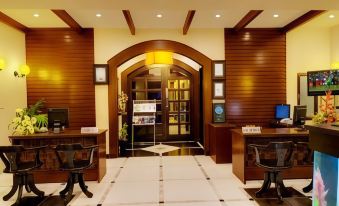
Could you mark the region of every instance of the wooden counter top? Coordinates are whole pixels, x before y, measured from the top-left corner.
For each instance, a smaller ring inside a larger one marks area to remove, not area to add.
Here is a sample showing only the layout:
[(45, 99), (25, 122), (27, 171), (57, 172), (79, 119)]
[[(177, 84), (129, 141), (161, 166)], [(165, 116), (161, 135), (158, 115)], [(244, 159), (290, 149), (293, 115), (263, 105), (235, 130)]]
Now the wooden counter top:
[(232, 129), (231, 131), (235, 133), (237, 133), (244, 136), (245, 137), (249, 138), (254, 137), (252, 138), (258, 137), (263, 138), (268, 137), (266, 138), (279, 137), (286, 137), (293, 136), (295, 137), (300, 136), (304, 136), (309, 134), (307, 130), (303, 131), (298, 131), (294, 128), (262, 128), (262, 129), (261, 133), (255, 134), (243, 134), (241, 129)]

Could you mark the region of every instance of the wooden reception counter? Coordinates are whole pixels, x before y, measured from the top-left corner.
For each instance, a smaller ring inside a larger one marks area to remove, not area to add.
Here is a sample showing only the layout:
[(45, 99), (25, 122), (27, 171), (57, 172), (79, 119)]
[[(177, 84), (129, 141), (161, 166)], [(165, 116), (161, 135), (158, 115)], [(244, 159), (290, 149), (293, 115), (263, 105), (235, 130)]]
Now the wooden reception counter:
[[(80, 133), (80, 130), (67, 130), (67, 128), (64, 132), (55, 134), (51, 132), (43, 133), (38, 133), (30, 135), (9, 136), (12, 145), (22, 145), (25, 147), (33, 147), (46, 145), (53, 146), (60, 144), (81, 143), (83, 146), (98, 145), (98, 149), (95, 153), (94, 158), (94, 165), (90, 168), (85, 171), (85, 180), (95, 180), (99, 181), (103, 178), (106, 173), (106, 135), (105, 137), (106, 130), (101, 130), (97, 133), (91, 134), (84, 134)], [(68, 176), (68, 172), (59, 171), (59, 164), (53, 148), (48, 148), (41, 151), (40, 158), (42, 160), (43, 164), (41, 168), (34, 171), (34, 178), (37, 183), (66, 182)], [(28, 154), (20, 158), (27, 159), (32, 158), (31, 154)]]
[[(308, 142), (308, 131), (297, 131), (293, 128), (263, 128), (261, 134), (243, 134), (241, 129), (232, 129), (232, 158), (233, 172), (242, 182), (246, 183), (246, 180), (258, 180), (263, 179), (264, 175), (264, 170), (260, 168), (255, 165), (255, 154), (253, 150), (248, 148), (248, 144), (261, 144), (265, 145), (273, 141), (292, 141), (296, 143), (299, 142)], [(295, 155), (294, 167), (288, 170), (282, 172), (284, 178), (312, 178), (312, 165), (305, 163), (304, 161), (307, 151), (298, 150)]]

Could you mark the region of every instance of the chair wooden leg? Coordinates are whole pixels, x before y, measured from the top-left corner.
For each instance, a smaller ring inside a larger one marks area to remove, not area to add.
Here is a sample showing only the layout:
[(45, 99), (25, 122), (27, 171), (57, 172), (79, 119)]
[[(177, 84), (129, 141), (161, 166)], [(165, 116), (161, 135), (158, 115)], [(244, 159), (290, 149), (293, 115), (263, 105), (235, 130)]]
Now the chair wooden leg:
[(262, 186), (259, 191), (258, 190), (255, 194), (256, 197), (260, 197), (263, 193), (267, 192), (270, 187), (271, 183), (270, 179), (270, 175), (269, 172), (265, 172), (264, 177), (264, 181)]
[(74, 187), (75, 176), (72, 175), (72, 178), (71, 178), (69, 186), (66, 197), (65, 198), (65, 202), (66, 204), (69, 203), (72, 198), (73, 191)]
[(20, 202), (22, 195), (23, 186), (21, 183), (19, 186), (17, 198), (15, 203), (17, 206)]
[(89, 198), (92, 198), (93, 196), (93, 194), (87, 190), (88, 187), (86, 186), (84, 181), (83, 174), (84, 173), (80, 173), (78, 174), (79, 176), (78, 175), (79, 184), (80, 186), (85, 195)]
[(9, 193), (4, 196), (3, 199), (4, 201), (8, 201), (16, 192), (21, 181), (21, 177), (19, 175), (13, 174), (13, 185)]
[(280, 176), (280, 172), (275, 172), (274, 175), (275, 181), (275, 185), (278, 198), (279, 203), (283, 202), (283, 198), (282, 194), (287, 193), (286, 187), (284, 186), (281, 175)]
[(68, 178), (67, 181), (66, 187), (61, 191), (59, 192), (60, 196), (65, 197), (65, 195), (69, 190), (70, 186), (72, 183), (72, 174), (70, 173)]
[(313, 179), (312, 179), (309, 185), (308, 185), (302, 189), (303, 191), (303, 192), (307, 193), (311, 191), (313, 188)]
[(35, 185), (33, 174), (28, 174), (27, 177), (27, 181), (26, 186), (27, 184), (32, 192), (40, 197), (44, 197), (44, 192), (39, 190)]

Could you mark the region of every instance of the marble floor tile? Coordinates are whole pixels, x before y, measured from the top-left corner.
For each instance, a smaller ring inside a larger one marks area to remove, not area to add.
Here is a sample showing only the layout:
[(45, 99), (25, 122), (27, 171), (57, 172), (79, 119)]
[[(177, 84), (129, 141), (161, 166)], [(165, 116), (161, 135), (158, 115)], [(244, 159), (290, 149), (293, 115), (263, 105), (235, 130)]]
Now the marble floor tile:
[(76, 187), (74, 193), (76, 193), (76, 198), (73, 198), (69, 205), (74, 206), (72, 205), (81, 206), (92, 206), (96, 205), (102, 201), (106, 195), (106, 194), (111, 186), (113, 185), (109, 183), (102, 183), (98, 184), (97, 182), (90, 182), (85, 184), (88, 186), (88, 190), (93, 193), (93, 197), (92, 198), (88, 198), (81, 190), (80, 187)]
[(163, 156), (162, 158), (162, 162), (164, 166), (171, 165), (196, 165), (198, 164), (196, 160), (195, 160), (193, 156)]
[(173, 203), (164, 203), (164, 206), (222, 206), (220, 202), (219, 201), (216, 201), (212, 202), (189, 202)]
[(245, 200), (241, 200), (239, 201), (225, 201), (225, 205), (228, 206), (259, 206), (255, 201)]
[(219, 179), (217, 180), (211, 180), (212, 184), (216, 191), (216, 192), (220, 198), (226, 201), (227, 200), (248, 200), (249, 198), (249, 196), (245, 191), (242, 186), (242, 183), (239, 183), (238, 181), (231, 179)]
[(163, 179), (166, 180), (177, 179), (175, 180), (186, 179), (206, 179), (206, 178), (200, 168), (196, 165), (168, 165), (166, 164), (163, 168)]
[(151, 181), (155, 181), (159, 180), (160, 174), (160, 168), (159, 166), (155, 166), (151, 165), (153, 166), (141, 166), (136, 169), (135, 167), (127, 167), (122, 170), (118, 176), (116, 180), (118, 182), (126, 182), (141, 181), (145, 181), (149, 180)]
[(119, 167), (110, 167), (109, 169), (108, 167), (105, 175), (101, 181), (102, 182), (110, 183), (111, 182), (116, 180), (118, 175), (119, 175), (122, 169)]
[(212, 179), (225, 179), (236, 178), (236, 177), (232, 172), (232, 168), (231, 164), (215, 164), (213, 165), (203, 166), (203, 170), (206, 172), (207, 176), (211, 178)]
[(124, 166), (125, 162), (126, 162), (127, 158), (123, 157), (121, 158), (115, 158), (107, 159), (106, 162), (106, 166), (107, 168), (116, 167), (120, 167)]
[(195, 158), (198, 162), (200, 164), (204, 167), (211, 166), (217, 165), (216, 164), (210, 156), (201, 155), (197, 155), (196, 157), (195, 155)]
[(151, 156), (149, 157), (132, 157), (128, 158), (124, 166), (125, 167), (132, 167), (149, 166), (159, 166), (160, 164), (160, 157), (158, 156)]

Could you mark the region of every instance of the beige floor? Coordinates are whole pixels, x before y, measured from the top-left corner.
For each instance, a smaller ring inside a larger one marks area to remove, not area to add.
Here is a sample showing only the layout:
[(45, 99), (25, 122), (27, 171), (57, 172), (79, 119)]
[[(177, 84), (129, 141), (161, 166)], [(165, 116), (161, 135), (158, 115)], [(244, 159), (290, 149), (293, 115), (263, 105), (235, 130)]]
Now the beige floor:
[[(232, 173), (232, 164), (215, 164), (211, 158), (207, 156), (154, 156), (152, 157), (142, 157), (107, 159), (107, 173), (103, 180), (99, 183), (95, 182), (87, 182), (90, 191), (94, 193), (93, 198), (88, 198), (80, 192), (80, 188), (76, 185), (75, 190), (75, 196), (69, 204), (72, 206), (96, 206), (101, 204), (103, 206), (116, 206), (120, 205), (127, 206), (250, 206), (257, 205), (254, 201), (250, 201), (249, 197), (243, 188), (248, 187), (260, 187), (263, 181), (250, 181), (245, 185), (240, 182)], [(10, 175), (6, 174), (0, 174), (0, 196), (5, 195), (10, 189), (12, 179)], [(39, 184), (36, 186), (47, 194), (53, 194), (57, 195), (59, 191), (63, 189), (64, 185), (58, 184)], [(302, 187), (308, 184), (310, 180), (288, 180), (284, 182), (286, 186), (291, 186), (300, 191)], [(1, 197), (0, 206), (11, 205), (15, 197), (9, 201), (4, 202)]]

